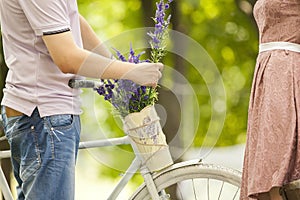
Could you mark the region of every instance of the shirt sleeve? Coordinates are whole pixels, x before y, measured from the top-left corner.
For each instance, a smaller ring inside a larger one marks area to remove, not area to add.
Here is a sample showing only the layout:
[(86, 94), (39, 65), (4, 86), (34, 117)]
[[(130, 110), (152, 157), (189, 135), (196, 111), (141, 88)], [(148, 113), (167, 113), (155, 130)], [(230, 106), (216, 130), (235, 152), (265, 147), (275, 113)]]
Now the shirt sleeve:
[(40, 36), (55, 33), (64, 32), (70, 30), (70, 23), (69, 16), (68, 12), (69, 2), (74, 2), (67, 0), (19, 0), (21, 6), (25, 15), (36, 35)]

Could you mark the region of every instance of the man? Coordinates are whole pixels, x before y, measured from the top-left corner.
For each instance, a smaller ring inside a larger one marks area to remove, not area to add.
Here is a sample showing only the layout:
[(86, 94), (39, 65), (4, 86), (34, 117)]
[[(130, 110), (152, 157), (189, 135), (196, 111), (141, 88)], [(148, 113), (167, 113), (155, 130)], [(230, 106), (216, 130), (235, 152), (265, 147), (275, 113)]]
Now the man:
[(9, 68), (2, 103), (2, 115), (5, 125), (5, 133), (11, 146), (13, 168), (15, 177), (18, 183), (18, 199), (39, 200), (70, 200), (74, 199), (74, 169), (79, 140), (80, 128), (80, 90), (68, 88), (68, 80), (75, 78), (85, 77), (98, 78), (129, 79), (141, 85), (155, 86), (161, 76), (162, 64), (143, 63), (139, 64), (126, 63), (114, 60), (109, 52), (105, 48), (89, 25), (78, 12), (76, 0), (49, 0), (45, 1), (37, 0), (0, 0), (1, 31), (2, 31), (5, 60)]

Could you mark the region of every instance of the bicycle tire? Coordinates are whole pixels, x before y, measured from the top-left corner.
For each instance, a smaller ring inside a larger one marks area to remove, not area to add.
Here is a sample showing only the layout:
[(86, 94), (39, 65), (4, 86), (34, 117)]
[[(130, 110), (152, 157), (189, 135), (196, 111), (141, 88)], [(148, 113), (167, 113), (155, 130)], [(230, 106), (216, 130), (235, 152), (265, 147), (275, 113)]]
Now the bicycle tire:
[[(179, 163), (179, 166), (172, 167), (163, 171), (163, 172), (153, 175), (153, 179), (158, 191), (167, 191), (168, 196), (168, 188), (173, 185), (177, 184), (176, 195), (165, 199), (179, 200), (192, 199), (206, 199), (210, 200), (223, 199), (230, 200), (228, 199), (239, 199), (239, 195), (241, 180), (241, 172), (233, 169), (222, 166), (211, 164), (205, 164), (200, 162), (193, 164), (185, 164)], [(135, 192), (130, 199), (133, 200), (147, 200), (151, 198), (144, 183)], [(187, 188), (188, 181), (192, 181), (193, 186), (192, 193), (190, 190), (189, 192), (184, 188), (186, 194), (179, 194), (178, 190), (179, 184), (183, 185), (184, 182)], [(225, 197), (223, 192), (225, 192), (224, 187), (233, 189), (231, 198), (227, 192)], [(198, 190), (204, 190), (206, 189), (200, 186), (200, 182), (207, 183), (206, 192), (202, 192)], [(220, 191), (217, 193), (210, 191), (210, 187), (215, 188), (220, 188)], [(195, 196), (191, 198), (193, 192)], [(210, 183), (215, 184), (211, 186)]]

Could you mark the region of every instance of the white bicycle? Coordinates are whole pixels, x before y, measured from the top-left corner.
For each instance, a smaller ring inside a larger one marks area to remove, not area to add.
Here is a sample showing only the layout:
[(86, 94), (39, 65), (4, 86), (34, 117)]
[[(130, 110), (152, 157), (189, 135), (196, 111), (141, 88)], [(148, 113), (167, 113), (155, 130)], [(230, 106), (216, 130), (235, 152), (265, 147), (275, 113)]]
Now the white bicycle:
[[(151, 172), (143, 162), (139, 154), (134, 154), (136, 155), (131, 164), (117, 184), (113, 189), (107, 200), (115, 200), (135, 173), (140, 172), (144, 179), (144, 183), (139, 187), (135, 191), (130, 198), (130, 200), (171, 200), (192, 200), (196, 199), (207, 200), (218, 200), (222, 199), (227, 200), (238, 200), (239, 198), (241, 179), (241, 174), (239, 171), (226, 167), (213, 164), (207, 164), (199, 160), (193, 160), (177, 163), (156, 172)], [(127, 135), (119, 138), (111, 138), (100, 140), (80, 142), (79, 149), (98, 148), (108, 146), (112, 146), (128, 144), (134, 149), (136, 145)], [(0, 165), (0, 190), (6, 200), (13, 200), (13, 196), (2, 169)], [(77, 82), (71, 87), (95, 87), (95, 82), (88, 81), (81, 82)], [(7, 151), (0, 151), (0, 162), (1, 164), (1, 159), (10, 157), (10, 151), (6, 150)], [(4, 140), (3, 136), (0, 140)]]

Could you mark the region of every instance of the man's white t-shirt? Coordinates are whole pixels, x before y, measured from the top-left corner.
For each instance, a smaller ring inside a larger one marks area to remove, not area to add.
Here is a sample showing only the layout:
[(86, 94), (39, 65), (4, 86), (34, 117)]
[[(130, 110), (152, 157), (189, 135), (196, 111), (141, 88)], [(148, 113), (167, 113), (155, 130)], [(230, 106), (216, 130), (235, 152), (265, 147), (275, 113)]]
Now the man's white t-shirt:
[(53, 34), (71, 30), (75, 41), (78, 46), (82, 48), (82, 42), (80, 30), (79, 15), (76, 0), (0, 0), (0, 20), (2, 35), (5, 60), (9, 70), (7, 76), (4, 94), (1, 104), (7, 106), (30, 116), (34, 109), (37, 107), (41, 117), (59, 114), (80, 114), (80, 90), (68, 87), (68, 81), (73, 78), (78, 78), (76, 75), (63, 73), (53, 62), (47, 49), (42, 39), (42, 35)]

